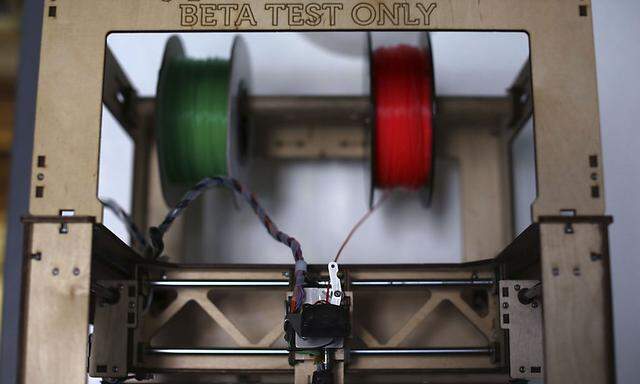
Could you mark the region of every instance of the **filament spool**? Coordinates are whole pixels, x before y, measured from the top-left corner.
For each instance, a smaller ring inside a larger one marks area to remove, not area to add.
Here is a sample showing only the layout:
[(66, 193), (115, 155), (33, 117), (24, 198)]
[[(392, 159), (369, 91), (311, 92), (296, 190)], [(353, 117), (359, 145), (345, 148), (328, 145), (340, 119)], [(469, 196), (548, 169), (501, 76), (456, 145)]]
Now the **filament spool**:
[[(250, 74), (248, 51), (241, 37), (235, 37), (230, 62), (221, 60), (191, 60), (186, 58), (180, 39), (175, 35), (168, 41), (160, 74), (157, 96), (157, 142), (163, 193), (166, 201), (172, 205), (195, 183), (207, 176), (228, 175), (246, 182), (245, 173), (248, 149), (249, 102)], [(368, 166), (369, 206), (373, 205), (376, 190), (400, 188), (419, 190), (426, 207), (430, 204), (434, 177), (434, 128), (433, 117), (435, 109), (433, 65), (428, 33), (420, 32), (420, 43), (410, 46), (387, 46), (372, 50), (371, 34), (367, 34), (367, 52), (369, 56), (369, 72), (368, 77), (370, 108), (368, 124), (370, 158), (364, 163)], [(401, 115), (406, 119), (387, 119), (394, 114)], [(395, 72), (388, 70), (402, 64), (403, 69)], [(176, 89), (183, 93), (176, 95)], [(204, 120), (210, 124), (200, 124)], [(204, 94), (210, 97), (199, 98)]]
[(188, 189), (205, 177), (230, 176), (241, 180), (245, 179), (248, 128), (242, 111), (250, 85), (250, 72), (248, 51), (242, 38), (238, 36), (234, 39), (230, 61), (219, 59), (198, 60), (186, 58), (180, 37), (172, 36), (167, 43), (158, 80), (156, 115), (156, 140), (163, 193), (166, 202), (170, 205), (175, 204)]
[(404, 44), (378, 47), (374, 51), (370, 36), (368, 40), (371, 96), (373, 108), (370, 137), (369, 184), (369, 204), (371, 208), (374, 203), (376, 190), (401, 188), (420, 191), (421, 198), (425, 206), (430, 206), (433, 189), (435, 150), (435, 131), (434, 126), (435, 104), (435, 87), (431, 49), (429, 35), (425, 33), (421, 36), (418, 47)]

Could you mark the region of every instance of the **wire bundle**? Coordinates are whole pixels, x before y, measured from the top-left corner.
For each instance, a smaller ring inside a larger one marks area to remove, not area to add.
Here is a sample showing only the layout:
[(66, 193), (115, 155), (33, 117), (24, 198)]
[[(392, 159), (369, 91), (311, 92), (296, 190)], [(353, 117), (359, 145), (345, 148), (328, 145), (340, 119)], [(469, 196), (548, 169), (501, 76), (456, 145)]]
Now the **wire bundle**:
[(230, 67), (227, 61), (218, 59), (208, 60), (195, 60), (182, 57), (177, 57), (166, 61), (161, 71), (158, 86), (157, 109), (157, 135), (160, 164), (165, 177), (169, 183), (193, 184), (206, 177), (229, 174), (227, 160), (228, 112)]
[(427, 50), (405, 45), (391, 47), (377, 48), (373, 54), (374, 80), (374, 87), (376, 106), (376, 112), (374, 180), (376, 187), (387, 189), (398, 187), (417, 189), (423, 186), (428, 182), (432, 172), (433, 154), (433, 94), (432, 63)]
[(177, 217), (198, 197), (207, 190), (216, 187), (224, 187), (238, 194), (248, 203), (273, 239), (289, 247), (295, 261), (295, 278), (292, 304), (293, 310), (298, 310), (304, 301), (305, 296), (303, 287), (307, 265), (303, 257), (300, 243), (294, 238), (281, 231), (271, 219), (253, 194), (235, 179), (227, 177), (208, 177), (202, 180), (186, 193), (183, 197), (167, 215), (160, 225), (149, 229), (150, 242), (147, 251), (153, 259), (159, 257), (164, 248), (163, 237)]

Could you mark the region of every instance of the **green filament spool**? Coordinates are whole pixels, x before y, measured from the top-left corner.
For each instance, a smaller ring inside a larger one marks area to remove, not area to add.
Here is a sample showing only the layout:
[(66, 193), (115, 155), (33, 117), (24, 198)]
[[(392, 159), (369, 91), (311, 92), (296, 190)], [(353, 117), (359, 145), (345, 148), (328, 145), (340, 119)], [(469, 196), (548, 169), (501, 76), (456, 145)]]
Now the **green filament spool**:
[(157, 115), (159, 151), (161, 152), (161, 165), (164, 170), (168, 183), (194, 183), (208, 176), (228, 175), (227, 169), (228, 87), (230, 68), (225, 60), (193, 60), (185, 58), (177, 58), (167, 62), (162, 72), (158, 90), (158, 111)]
[(241, 155), (246, 145), (246, 127), (241, 126), (242, 119), (239, 106), (247, 92), (248, 76), (249, 70), (246, 49), (241, 38), (235, 38), (232, 50), (231, 61), (220, 59), (197, 60), (185, 57), (183, 47), (179, 38), (174, 36), (167, 43), (158, 82), (156, 112), (156, 137), (160, 170), (165, 200), (170, 204), (176, 202), (184, 192), (205, 177), (227, 175), (242, 179), (242, 172), (240, 165), (245, 162)]

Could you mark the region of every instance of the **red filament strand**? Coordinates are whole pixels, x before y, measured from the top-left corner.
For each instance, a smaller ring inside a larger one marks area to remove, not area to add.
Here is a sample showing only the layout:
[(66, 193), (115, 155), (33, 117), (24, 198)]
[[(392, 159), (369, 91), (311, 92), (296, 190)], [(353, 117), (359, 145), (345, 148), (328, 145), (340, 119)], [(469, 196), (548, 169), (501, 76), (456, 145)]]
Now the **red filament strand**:
[(433, 114), (433, 74), (432, 63), (427, 50), (405, 45), (378, 48), (373, 55), (375, 97), (376, 101), (375, 159), (375, 186), (384, 189), (399, 187), (418, 189), (426, 184), (431, 175), (433, 156), (432, 152), (433, 130), (432, 120)]

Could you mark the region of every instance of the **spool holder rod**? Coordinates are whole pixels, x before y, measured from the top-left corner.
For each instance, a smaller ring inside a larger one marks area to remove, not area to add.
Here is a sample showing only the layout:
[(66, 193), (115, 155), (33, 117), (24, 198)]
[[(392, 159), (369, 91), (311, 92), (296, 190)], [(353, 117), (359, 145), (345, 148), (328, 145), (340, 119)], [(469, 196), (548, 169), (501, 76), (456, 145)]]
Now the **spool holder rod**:
[(369, 96), (275, 96), (249, 96), (245, 99), (246, 106), (243, 110), (246, 118), (251, 119), (258, 129), (267, 128), (274, 125), (283, 126), (287, 125), (312, 124), (324, 126), (349, 127), (358, 127), (363, 128), (371, 116)]
[[(266, 129), (276, 126), (294, 125), (298, 126), (301, 124), (318, 126), (322, 128), (333, 127), (355, 127), (364, 128), (372, 113), (368, 95), (336, 96), (328, 95), (320, 96), (249, 95), (244, 99), (243, 116), (251, 119), (257, 129)], [(490, 125), (498, 127), (506, 124), (504, 120), (511, 114), (513, 103), (508, 97), (476, 97), (454, 96), (441, 96), (435, 98), (438, 109), (437, 119), (440, 125), (448, 125), (463, 126), (471, 124)]]

